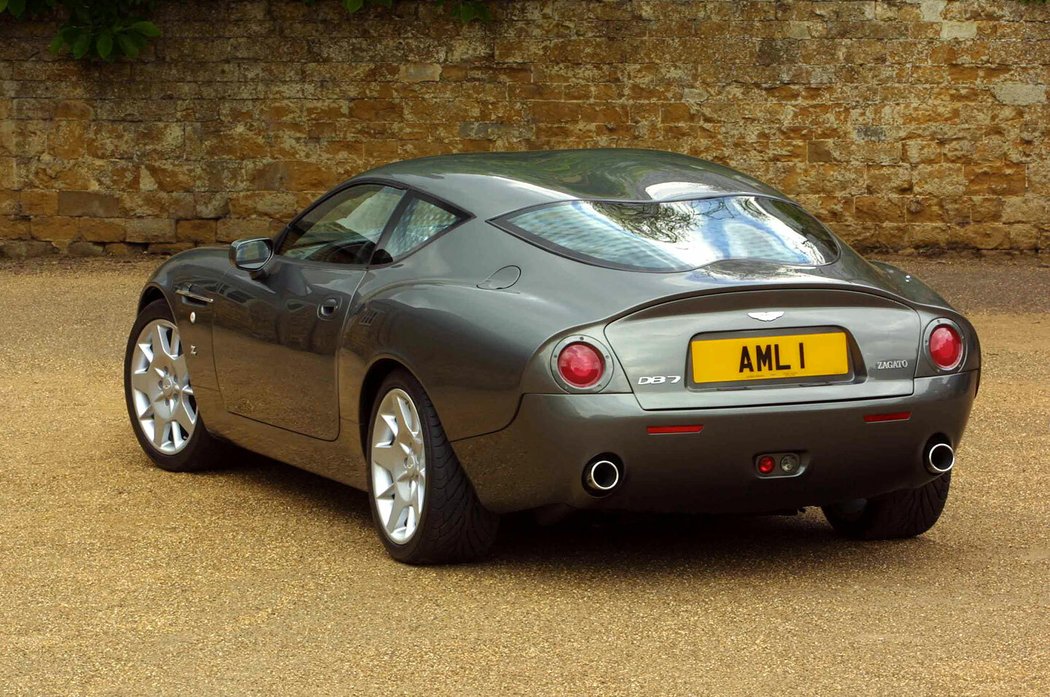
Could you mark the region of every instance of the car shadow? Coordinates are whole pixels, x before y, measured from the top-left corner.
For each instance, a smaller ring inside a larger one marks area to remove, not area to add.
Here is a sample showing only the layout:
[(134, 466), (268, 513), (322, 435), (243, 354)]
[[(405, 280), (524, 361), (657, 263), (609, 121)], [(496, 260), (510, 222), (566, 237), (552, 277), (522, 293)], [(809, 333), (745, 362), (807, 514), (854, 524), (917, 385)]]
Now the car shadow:
[(371, 526), (369, 502), (365, 493), (352, 487), (268, 457), (237, 448), (235, 458), (223, 466), (200, 473), (196, 476), (228, 478), (253, 489), (266, 489), (272, 491), (271, 495), (288, 503), (298, 502), (307, 505), (311, 512), (349, 516), (355, 520), (360, 519)]
[[(926, 537), (900, 541), (860, 542), (838, 536), (816, 510), (797, 515), (751, 516), (717, 516), (651, 513), (578, 512), (555, 524), (541, 526), (530, 513), (503, 516), (499, 537), (490, 556), (481, 563), (446, 567), (460, 571), (472, 567), (539, 574), (554, 567), (648, 575), (691, 573), (714, 574), (724, 573), (753, 578), (782, 577), (785, 571), (804, 577), (837, 571), (872, 571), (880, 575), (928, 569), (931, 564), (951, 562), (953, 550)], [(317, 514), (345, 519), (348, 526), (372, 526), (368, 494), (263, 456), (247, 454), (235, 465), (205, 476), (233, 477), (248, 487), (264, 489), (287, 504), (303, 506), (303, 515)], [(380, 544), (368, 535), (369, 544)]]

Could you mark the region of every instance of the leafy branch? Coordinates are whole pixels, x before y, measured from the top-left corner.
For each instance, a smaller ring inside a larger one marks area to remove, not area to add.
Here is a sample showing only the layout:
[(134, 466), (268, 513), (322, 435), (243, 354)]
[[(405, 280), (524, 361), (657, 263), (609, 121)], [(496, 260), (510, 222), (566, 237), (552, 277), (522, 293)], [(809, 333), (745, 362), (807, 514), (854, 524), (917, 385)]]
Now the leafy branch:
[(155, 0), (0, 0), (0, 13), (7, 11), (16, 18), (45, 16), (63, 12), (65, 19), (49, 49), (56, 54), (68, 49), (75, 58), (96, 57), (109, 61), (122, 56), (135, 58), (150, 40), (162, 34), (155, 24), (147, 19), (155, 4)]
[[(112, 61), (122, 57), (135, 58), (151, 40), (161, 35), (161, 31), (149, 18), (159, 0), (0, 0), (0, 15), (8, 13), (17, 19), (45, 17), (57, 14), (65, 19), (50, 46), (51, 52), (58, 54), (69, 51), (75, 59), (91, 58)], [(462, 22), (487, 21), (492, 18), (487, 0), (434, 0), (449, 10), (451, 15)], [(358, 13), (368, 7), (392, 7), (394, 0), (336, 0), (351, 14)], [(319, 0), (299, 0), (313, 6)]]

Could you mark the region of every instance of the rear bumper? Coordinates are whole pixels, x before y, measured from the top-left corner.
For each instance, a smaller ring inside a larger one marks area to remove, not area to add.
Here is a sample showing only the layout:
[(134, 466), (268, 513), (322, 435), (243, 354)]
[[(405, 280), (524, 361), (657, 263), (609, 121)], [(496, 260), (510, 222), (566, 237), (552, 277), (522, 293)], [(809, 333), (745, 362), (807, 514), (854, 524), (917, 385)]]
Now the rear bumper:
[[(912, 396), (842, 402), (741, 408), (643, 411), (632, 394), (561, 395), (524, 395), (517, 417), (505, 430), (455, 442), (454, 447), (482, 502), (495, 512), (510, 512), (555, 504), (628, 510), (762, 513), (830, 503), (919, 486), (933, 479), (922, 464), (922, 450), (932, 435), (945, 435), (954, 447), (961, 440), (975, 395), (977, 371), (915, 380)], [(584, 464), (600, 453), (613, 453), (624, 462), (624, 482), (609, 496), (599, 499), (590, 496), (581, 485)], [(807, 468), (796, 477), (764, 479), (757, 475), (753, 459), (762, 452), (800, 452)], [(649, 435), (648, 426), (703, 424), (701, 433)], [(864, 415), (911, 411), (907, 421), (865, 422)]]

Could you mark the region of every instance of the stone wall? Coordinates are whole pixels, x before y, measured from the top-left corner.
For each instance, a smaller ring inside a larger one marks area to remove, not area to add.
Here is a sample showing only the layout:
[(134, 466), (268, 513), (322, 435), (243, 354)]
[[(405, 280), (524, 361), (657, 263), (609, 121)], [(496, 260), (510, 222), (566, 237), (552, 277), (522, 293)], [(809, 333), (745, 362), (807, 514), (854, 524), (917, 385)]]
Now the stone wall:
[(429, 2), (398, 1), (395, 9), (348, 17), (334, 0), (322, 0), (312, 8), (291, 0), (167, 0), (156, 18), (166, 35), (136, 61), (94, 65), (51, 56), (46, 49), (55, 25), (0, 18), (0, 255), (125, 253), (138, 249), (163, 252), (270, 232), (326, 188), (369, 167), (393, 160), (454, 151), (629, 146), (675, 150), (715, 160), (754, 174), (807, 204), (859, 249), (968, 249), (1037, 252), (1050, 246), (1050, 7), (1005, 0), (882, 2), (865, 1), (509, 0), (497, 2), (495, 23), (460, 26)]

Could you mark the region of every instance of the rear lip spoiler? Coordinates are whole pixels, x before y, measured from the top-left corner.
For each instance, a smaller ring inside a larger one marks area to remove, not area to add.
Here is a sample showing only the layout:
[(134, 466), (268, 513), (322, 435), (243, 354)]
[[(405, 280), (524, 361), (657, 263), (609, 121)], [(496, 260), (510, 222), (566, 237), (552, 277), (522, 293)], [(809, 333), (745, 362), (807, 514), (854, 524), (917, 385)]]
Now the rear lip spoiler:
[(706, 289), (698, 291), (664, 296), (629, 308), (605, 319), (605, 323), (609, 324), (642, 311), (665, 304), (682, 300), (735, 293), (744, 293), (758, 291), (805, 290), (858, 293), (874, 296), (897, 302), (915, 310), (923, 309), (932, 312), (946, 312), (958, 314), (954, 308), (921, 304), (895, 293), (873, 286), (852, 284), (846, 280), (824, 283), (785, 283), (771, 282), (758, 285), (748, 285)]

